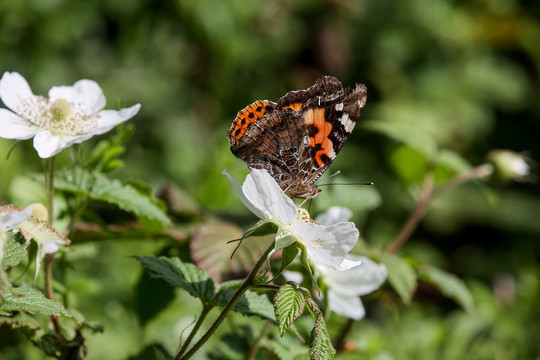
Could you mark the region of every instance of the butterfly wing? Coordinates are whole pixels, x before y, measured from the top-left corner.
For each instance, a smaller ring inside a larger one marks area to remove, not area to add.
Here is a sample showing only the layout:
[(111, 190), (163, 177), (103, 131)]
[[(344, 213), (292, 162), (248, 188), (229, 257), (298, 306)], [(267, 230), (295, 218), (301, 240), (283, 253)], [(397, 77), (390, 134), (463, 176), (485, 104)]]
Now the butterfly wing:
[(340, 151), (353, 129), (367, 100), (367, 90), (365, 86), (358, 83), (354, 89), (348, 88), (344, 88), (336, 92), (326, 96), (318, 96), (310, 98), (300, 109), (309, 134), (310, 150), (309, 159), (311, 159), (310, 168), (308, 171), (311, 175), (309, 182), (313, 183), (323, 174)]

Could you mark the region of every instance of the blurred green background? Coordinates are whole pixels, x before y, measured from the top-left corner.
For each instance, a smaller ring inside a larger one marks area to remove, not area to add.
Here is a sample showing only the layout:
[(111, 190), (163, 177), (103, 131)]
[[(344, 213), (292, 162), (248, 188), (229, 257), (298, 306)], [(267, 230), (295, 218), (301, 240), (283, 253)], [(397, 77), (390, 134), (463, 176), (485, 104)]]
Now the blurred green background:
[[(507, 148), (533, 158), (533, 180), (516, 183), (467, 184), (434, 202), (422, 224), (401, 252), (442, 267), (462, 277), (472, 288), (477, 307), (475, 315), (464, 315), (453, 302), (421, 285), (411, 306), (367, 298), (368, 318), (355, 326), (352, 337), (367, 359), (523, 359), (540, 357), (540, 264), (540, 192), (535, 181), (534, 169), (540, 150), (540, 2), (509, 0), (450, 1), (446, 0), (296, 0), (292, 1), (146, 0), (3, 0), (0, 4), (0, 71), (17, 71), (27, 79), (36, 94), (45, 94), (52, 85), (69, 85), (82, 78), (94, 79), (103, 87), (110, 109), (142, 103), (125, 159), (126, 167), (114, 174), (121, 178), (142, 178), (157, 189), (171, 180), (185, 190), (209, 213), (244, 212), (221, 171), (225, 168), (239, 180), (248, 172), (245, 164), (230, 153), (226, 133), (238, 110), (258, 99), (278, 100), (285, 92), (310, 86), (321, 75), (335, 75), (346, 85), (367, 84), (368, 102), (356, 129), (328, 173), (341, 169), (341, 182), (374, 181), (376, 191), (357, 190), (372, 200), (369, 206), (353, 197), (346, 201), (367, 244), (384, 247), (393, 239), (415, 204), (410, 188), (419, 184), (414, 156), (404, 156), (402, 145), (360, 127), (367, 120), (415, 128), (434, 140), (440, 148), (453, 150), (474, 165), (483, 164), (490, 149)], [(140, 267), (124, 255), (156, 251), (160, 244), (114, 242), (73, 246), (81, 268), (78, 277), (89, 298), (77, 303), (107, 325), (104, 335), (95, 335), (89, 346), (90, 358), (126, 358), (137, 353), (152, 335), (134, 319), (134, 286), (140, 278)], [(42, 169), (29, 140), (17, 146), (8, 160), (4, 159), (14, 141), (0, 139), (0, 197), (9, 202), (10, 184), (18, 174)], [(16, 359), (28, 344), (6, 335), (0, 337), (0, 359)], [(318, 211), (331, 204), (341, 204), (338, 193), (356, 191), (337, 186), (326, 192), (335, 196), (313, 203)], [(84, 271), (102, 270), (104, 282), (85, 283)], [(67, 150), (59, 158), (60, 164), (70, 162)], [(174, 352), (175, 338), (168, 345)]]

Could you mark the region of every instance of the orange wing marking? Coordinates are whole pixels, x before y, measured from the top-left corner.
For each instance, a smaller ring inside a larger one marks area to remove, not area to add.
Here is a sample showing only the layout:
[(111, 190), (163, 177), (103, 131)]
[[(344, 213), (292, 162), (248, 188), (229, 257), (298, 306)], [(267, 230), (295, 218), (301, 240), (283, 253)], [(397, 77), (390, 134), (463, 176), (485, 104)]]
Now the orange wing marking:
[(231, 131), (235, 139), (238, 140), (244, 135), (250, 125), (267, 112), (266, 107), (270, 102), (266, 100), (259, 100), (245, 108), (238, 113), (236, 118), (233, 123), (232, 129)]
[(313, 125), (318, 130), (316, 134), (310, 138), (310, 146), (315, 148), (318, 144), (320, 148), (315, 155), (315, 159), (319, 167), (323, 167), (324, 163), (322, 156), (325, 155), (331, 159), (334, 152), (332, 141), (327, 137), (330, 135), (333, 125), (325, 120), (324, 109), (309, 109), (304, 113), (304, 117), (306, 125)]

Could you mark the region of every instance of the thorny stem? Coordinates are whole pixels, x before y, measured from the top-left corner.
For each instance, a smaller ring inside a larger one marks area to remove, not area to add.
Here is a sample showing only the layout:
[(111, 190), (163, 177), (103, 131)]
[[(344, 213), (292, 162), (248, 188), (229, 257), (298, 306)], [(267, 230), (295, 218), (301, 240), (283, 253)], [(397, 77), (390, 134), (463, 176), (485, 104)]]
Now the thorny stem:
[(486, 179), (492, 174), (493, 168), (491, 164), (482, 164), (465, 173), (457, 175), (444, 184), (436, 188), (433, 187), (434, 181), (433, 173), (429, 172), (425, 175), (419, 199), (417, 206), (404, 225), (399, 233), (386, 251), (391, 254), (396, 252), (409, 238), (412, 233), (416, 228), (418, 224), (424, 216), (430, 201), (441, 195), (450, 189), (469, 181), (476, 179)]
[(266, 334), (271, 325), (270, 321), (266, 321), (265, 324), (261, 330), (250, 351), (245, 357), (244, 359), (246, 360), (250, 360), (254, 359), (260, 344), (260, 343)]
[(221, 313), (204, 335), (199, 340), (185, 355), (178, 353), (175, 358), (175, 360), (188, 359), (195, 354), (210, 337), (224, 320), (229, 312), (244, 293), (246, 291), (253, 285), (253, 282), (259, 270), (266, 261), (268, 256), (274, 248), (273, 242), (258, 261), (247, 277), (226, 305)]
[(199, 317), (195, 325), (186, 339), (183, 345), (178, 354), (178, 356), (181, 356), (186, 350), (188, 346), (199, 329), (207, 315), (209, 313), (212, 308), (212, 306), (207, 305), (203, 305), (203, 308)]

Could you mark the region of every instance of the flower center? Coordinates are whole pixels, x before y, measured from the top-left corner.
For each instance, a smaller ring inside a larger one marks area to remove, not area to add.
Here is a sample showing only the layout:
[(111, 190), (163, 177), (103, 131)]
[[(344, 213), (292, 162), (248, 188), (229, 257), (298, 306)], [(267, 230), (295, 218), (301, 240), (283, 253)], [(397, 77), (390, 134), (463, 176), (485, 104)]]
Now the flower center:
[(86, 133), (97, 125), (98, 114), (93, 114), (87, 115), (83, 107), (79, 104), (70, 102), (64, 99), (57, 99), (51, 103), (49, 99), (41, 96), (26, 100), (22, 103), (17, 112), (36, 126), (49, 131), (52, 135), (59, 136), (76, 136)]
[(50, 112), (52, 116), (52, 120), (58, 120), (56, 121), (64, 120), (71, 114), (72, 110), (71, 106), (69, 102), (63, 99), (57, 99), (51, 104), (50, 108)]

